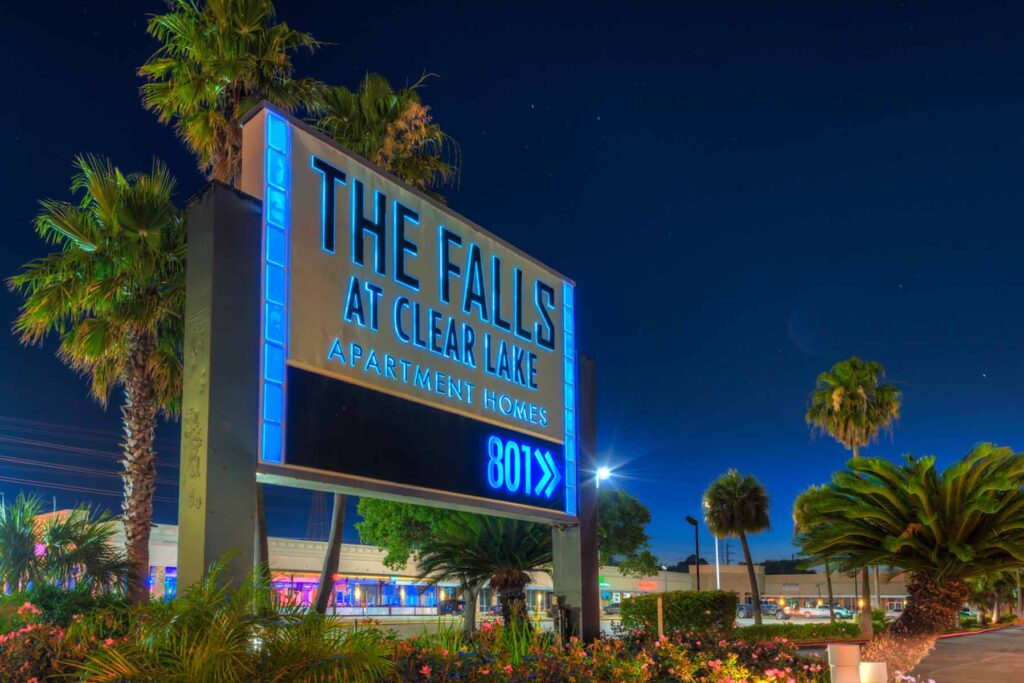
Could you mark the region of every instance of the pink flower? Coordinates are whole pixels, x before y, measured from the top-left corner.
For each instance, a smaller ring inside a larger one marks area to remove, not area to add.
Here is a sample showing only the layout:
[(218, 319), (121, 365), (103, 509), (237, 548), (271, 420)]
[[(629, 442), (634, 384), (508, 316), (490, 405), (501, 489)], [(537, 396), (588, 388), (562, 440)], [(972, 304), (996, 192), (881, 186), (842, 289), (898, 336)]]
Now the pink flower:
[(30, 614), (37, 615), (41, 613), (39, 609), (30, 602), (25, 601), (22, 606), (17, 609), (17, 614), (23, 616), (26, 614)]
[(486, 622), (482, 624), (481, 628), (484, 632), (488, 632), (492, 630), (493, 626), (491, 622)]
[(513, 672), (513, 668), (511, 664), (506, 664), (503, 668), (506, 674), (509, 675)]
[(419, 671), (419, 673), (423, 675), (425, 677), (429, 677), (430, 675), (432, 670), (430, 666), (426, 665), (424, 665)]
[(487, 675), (491, 672), (490, 671), (488, 667), (483, 667), (485, 668), (480, 669), (479, 673), (482, 675)]

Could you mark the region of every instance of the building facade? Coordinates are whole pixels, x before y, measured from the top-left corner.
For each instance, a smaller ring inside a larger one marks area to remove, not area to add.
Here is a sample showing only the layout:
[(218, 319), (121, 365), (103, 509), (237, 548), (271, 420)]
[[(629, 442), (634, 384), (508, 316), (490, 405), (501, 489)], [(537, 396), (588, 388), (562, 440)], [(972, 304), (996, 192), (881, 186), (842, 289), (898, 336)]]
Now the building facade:
[[(424, 616), (437, 614), (441, 604), (461, 597), (457, 584), (449, 582), (434, 583), (420, 579), (418, 568), (413, 560), (402, 572), (391, 571), (383, 563), (383, 552), (375, 547), (356, 544), (343, 544), (332, 604), (334, 614), (349, 616)], [(283, 538), (269, 538), (269, 551), (274, 586), (283, 601), (307, 606), (315, 600), (326, 542)], [(602, 607), (637, 594), (696, 589), (697, 566), (690, 566), (690, 573), (662, 571), (651, 577), (623, 576), (616, 567), (602, 567), (599, 576)], [(794, 607), (827, 605), (827, 587), (825, 574), (800, 574), (766, 575), (762, 566), (754, 566), (761, 598)], [(177, 593), (177, 527), (172, 525), (154, 525), (150, 538), (151, 590), (156, 599), (165, 599)], [(737, 594), (740, 603), (752, 602), (746, 566), (722, 565), (702, 565), (700, 569), (702, 590), (714, 590), (718, 585)], [(907, 594), (903, 575), (880, 572), (877, 582), (872, 584), (872, 605), (884, 609), (904, 604)], [(542, 572), (535, 572), (527, 593), (530, 608), (539, 613), (547, 609), (553, 599), (552, 577)], [(862, 602), (859, 592), (860, 581), (844, 575), (832, 575), (835, 605), (856, 609)], [(498, 601), (494, 592), (485, 587), (476, 608), (486, 612)]]

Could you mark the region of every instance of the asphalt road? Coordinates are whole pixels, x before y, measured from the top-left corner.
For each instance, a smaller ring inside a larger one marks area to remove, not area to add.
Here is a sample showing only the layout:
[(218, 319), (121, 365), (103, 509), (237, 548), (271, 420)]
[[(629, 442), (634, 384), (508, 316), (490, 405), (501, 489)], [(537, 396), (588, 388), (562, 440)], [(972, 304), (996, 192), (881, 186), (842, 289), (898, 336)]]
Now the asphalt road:
[(1024, 627), (1014, 627), (973, 635), (940, 639), (936, 643), (934, 650), (918, 664), (912, 673), (922, 680), (934, 679), (938, 683), (991, 683), (1017, 681), (1024, 681)]

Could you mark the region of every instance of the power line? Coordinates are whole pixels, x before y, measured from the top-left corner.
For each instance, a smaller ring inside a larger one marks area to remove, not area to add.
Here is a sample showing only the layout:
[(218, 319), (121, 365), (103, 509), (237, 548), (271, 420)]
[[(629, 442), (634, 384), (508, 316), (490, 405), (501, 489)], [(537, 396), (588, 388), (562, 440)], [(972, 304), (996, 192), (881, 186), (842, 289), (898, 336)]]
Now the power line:
[[(6, 435), (0, 433), (0, 442), (5, 442), (13, 444), (63, 452), (71, 454), (110, 459), (119, 461), (124, 457), (120, 454), (102, 450), (69, 445), (59, 443)], [(173, 462), (166, 462), (160, 461), (160, 465), (177, 469), (179, 465)]]
[[(121, 473), (82, 466), (71, 465), (59, 463), (50, 463), (31, 459), (0, 455), (0, 462), (7, 462), (19, 465), (24, 465), (84, 474), (91, 476), (99, 476), (121, 478)], [(177, 486), (179, 482), (168, 479), (163, 479), (158, 477), (154, 480), (158, 483), (171, 486)]]
[[(89, 487), (80, 486), (68, 484), (60, 484), (0, 475), (0, 481), (10, 483), (46, 488), (98, 495), (114, 496), (120, 498), (123, 496), (123, 492), (115, 492)], [(153, 499), (160, 502), (177, 503), (177, 499), (160, 496), (154, 496)]]

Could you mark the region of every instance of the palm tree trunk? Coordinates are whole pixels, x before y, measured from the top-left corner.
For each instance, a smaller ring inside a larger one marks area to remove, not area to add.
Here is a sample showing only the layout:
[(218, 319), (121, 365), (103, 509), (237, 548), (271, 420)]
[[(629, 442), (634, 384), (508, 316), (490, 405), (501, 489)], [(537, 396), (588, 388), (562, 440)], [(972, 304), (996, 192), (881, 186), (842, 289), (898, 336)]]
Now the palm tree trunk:
[(263, 484), (257, 482), (256, 489), (256, 545), (257, 551), (256, 562), (265, 568), (268, 573), (270, 569), (269, 564), (269, 555), (268, 536), (266, 522), (266, 515)]
[(835, 622), (834, 603), (834, 599), (830, 567), (827, 559), (824, 566), (826, 575), (827, 594), (828, 596), (829, 608), (830, 622)]
[(315, 608), (317, 613), (325, 614), (333, 592), (334, 584), (334, 577), (338, 570), (340, 559), (340, 554), (345, 517), (345, 510), (347, 499), (347, 495), (335, 493), (333, 497), (333, 510), (327, 550), (324, 559), (319, 581), (319, 586)]
[(148, 370), (148, 362), (155, 349), (155, 341), (152, 334), (144, 333), (129, 341), (130, 350), (124, 377), (125, 396), (122, 411), (124, 438), (122, 445), (122, 475), (124, 494), (122, 505), (127, 557), (131, 567), (127, 588), (128, 600), (134, 604), (145, 604), (149, 597), (147, 582), (150, 570), (149, 543), (153, 512), (153, 500), (156, 476), (154, 443), (158, 409), (154, 388)]
[(872, 610), (871, 605), (870, 572), (869, 567), (865, 566), (861, 572), (862, 584), (862, 593), (863, 607), (861, 611), (861, 633), (862, 637), (871, 638), (873, 636)]
[(463, 616), (463, 630), (466, 635), (472, 635), (475, 631), (477, 606), (477, 602), (479, 591), (479, 587), (467, 584), (462, 584), (463, 598), (465, 605)]
[(747, 540), (745, 533), (741, 532), (739, 534), (747, 568), (753, 600), (753, 614), (755, 625), (762, 625), (762, 618), (760, 600), (760, 595), (755, 572)]

